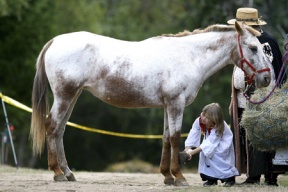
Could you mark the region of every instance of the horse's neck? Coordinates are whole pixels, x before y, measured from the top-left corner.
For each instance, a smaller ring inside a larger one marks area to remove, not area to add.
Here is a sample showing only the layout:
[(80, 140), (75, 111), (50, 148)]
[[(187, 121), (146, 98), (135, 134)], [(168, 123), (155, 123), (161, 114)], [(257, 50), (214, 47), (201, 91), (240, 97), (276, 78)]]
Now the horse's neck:
[(204, 42), (203, 45), (200, 45), (201, 49), (199, 50), (203, 53), (199, 53), (197, 54), (203, 55), (199, 63), (203, 72), (203, 79), (205, 80), (218, 71), (224, 67), (229, 64), (232, 64), (232, 53), (236, 51), (237, 49), (237, 37), (235, 33), (236, 32), (212, 32), (214, 33), (201, 34), (196, 38), (203, 38), (202, 42)]

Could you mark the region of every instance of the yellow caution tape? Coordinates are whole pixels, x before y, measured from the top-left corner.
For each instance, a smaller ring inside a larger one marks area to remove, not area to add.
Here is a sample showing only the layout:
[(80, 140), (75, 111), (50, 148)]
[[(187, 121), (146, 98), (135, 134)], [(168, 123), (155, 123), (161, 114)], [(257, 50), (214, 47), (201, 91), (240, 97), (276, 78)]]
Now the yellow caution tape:
[(92, 128), (91, 128), (84, 126), (69, 122), (67, 122), (67, 125), (77, 128), (87, 131), (99, 133), (107, 135), (109, 135), (121, 137), (134, 138), (138, 138), (157, 139), (161, 139), (162, 137), (162, 135), (145, 135), (131, 134), (121, 133), (108, 131)]
[[(100, 129), (92, 128), (84, 126), (70, 122), (67, 122), (67, 126), (68, 125), (72, 127), (87, 131), (92, 132), (108, 135), (120, 137), (132, 138), (149, 139), (160, 139), (164, 136), (160, 135), (148, 135), (130, 134), (123, 133), (108, 131), (102, 130)], [(4, 102), (5, 102), (16, 107), (28, 112), (32, 113), (32, 109), (21, 103), (9, 97), (4, 95), (0, 92), (0, 96)], [(186, 137), (188, 136), (187, 132), (186, 134), (181, 134), (181, 137)]]
[(28, 107), (25, 105), (24, 105), (17, 101), (7, 96), (4, 96), (0, 91), (0, 96), (4, 102), (5, 102), (16, 107), (26, 111), (29, 112), (33, 113), (32, 112), (32, 109)]

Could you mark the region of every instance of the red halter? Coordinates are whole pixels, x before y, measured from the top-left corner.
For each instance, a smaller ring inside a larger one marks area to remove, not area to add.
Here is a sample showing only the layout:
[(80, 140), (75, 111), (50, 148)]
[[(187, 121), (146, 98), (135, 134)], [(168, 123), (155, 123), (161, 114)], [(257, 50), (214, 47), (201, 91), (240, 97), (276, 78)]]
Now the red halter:
[[(252, 84), (253, 79), (256, 74), (259, 73), (267, 71), (270, 71), (270, 67), (262, 69), (257, 71), (256, 70), (250, 62), (244, 57), (241, 45), (240, 44), (241, 36), (242, 35), (238, 34), (238, 42), (241, 59), (240, 68), (241, 66), (241, 68), (244, 72), (247, 80), (246, 81), (248, 85)], [(245, 63), (250, 67), (253, 72), (254, 72), (250, 78), (249, 80), (249, 77), (244, 69), (244, 63)]]

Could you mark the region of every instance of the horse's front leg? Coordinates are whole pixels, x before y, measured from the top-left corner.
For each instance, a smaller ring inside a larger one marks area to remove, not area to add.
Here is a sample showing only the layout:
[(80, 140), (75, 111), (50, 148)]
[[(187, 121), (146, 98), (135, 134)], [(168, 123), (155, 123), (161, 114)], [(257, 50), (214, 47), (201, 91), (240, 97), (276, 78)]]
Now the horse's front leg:
[(164, 182), (165, 185), (174, 185), (174, 178), (171, 173), (170, 171), (171, 155), (171, 147), (169, 137), (169, 130), (167, 113), (165, 109), (164, 110), (164, 123), (163, 138), (163, 142), (161, 159), (160, 166), (160, 171), (164, 176), (165, 177)]
[(171, 164), (170, 166), (171, 172), (175, 177), (174, 185), (177, 186), (184, 186), (188, 185), (188, 184), (185, 178), (182, 174), (180, 168), (179, 159), (178, 159), (180, 140), (180, 131), (178, 131), (176, 132), (170, 136), (171, 150)]
[(179, 153), (180, 139), (183, 115), (184, 110), (185, 106), (185, 97), (180, 95), (179, 97), (172, 100), (168, 103), (167, 108), (168, 119), (169, 129), (169, 137), (171, 148), (171, 161), (170, 168), (171, 172), (175, 177), (174, 185), (179, 186), (184, 186), (188, 185), (187, 181), (186, 180), (182, 174), (180, 168), (179, 160), (178, 157)]

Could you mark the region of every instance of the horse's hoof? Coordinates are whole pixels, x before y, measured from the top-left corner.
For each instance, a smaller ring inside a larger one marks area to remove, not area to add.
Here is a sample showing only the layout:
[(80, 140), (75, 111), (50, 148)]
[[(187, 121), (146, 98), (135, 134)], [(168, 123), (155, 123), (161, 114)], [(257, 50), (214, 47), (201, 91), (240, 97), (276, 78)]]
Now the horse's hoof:
[(185, 178), (181, 178), (179, 179), (175, 179), (175, 186), (189, 186), (189, 185)]
[(73, 173), (69, 173), (71, 174), (65, 177), (69, 180), (67, 181), (76, 181), (76, 178), (75, 178)]
[(164, 184), (167, 185), (174, 185), (174, 179), (172, 177), (168, 177), (164, 179)]
[(183, 151), (179, 153), (178, 156), (179, 160), (178, 160), (180, 165), (185, 164), (189, 161), (191, 161), (188, 159), (191, 159), (189, 155), (189, 154), (184, 151)]
[(65, 174), (61, 174), (59, 175), (55, 175), (54, 177), (54, 181), (68, 181), (67, 178), (63, 175)]

